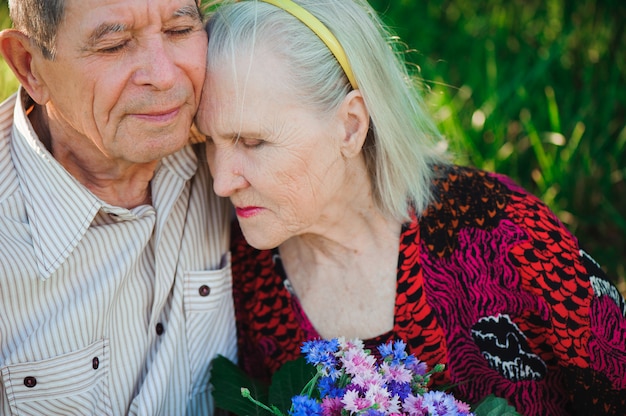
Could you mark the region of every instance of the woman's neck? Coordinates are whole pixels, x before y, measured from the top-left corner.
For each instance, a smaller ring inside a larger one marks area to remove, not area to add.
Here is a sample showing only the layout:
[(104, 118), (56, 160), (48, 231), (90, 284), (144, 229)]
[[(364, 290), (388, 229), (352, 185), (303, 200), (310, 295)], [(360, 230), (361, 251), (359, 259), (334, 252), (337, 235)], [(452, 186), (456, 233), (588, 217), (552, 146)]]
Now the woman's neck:
[(325, 337), (337, 336), (371, 338), (392, 329), (395, 303), (397, 262), (401, 222), (384, 216), (377, 208), (354, 213), (350, 218), (330, 229), (324, 234), (307, 234), (294, 237), (282, 244), (279, 248), (286, 274), (307, 315), (319, 333)]

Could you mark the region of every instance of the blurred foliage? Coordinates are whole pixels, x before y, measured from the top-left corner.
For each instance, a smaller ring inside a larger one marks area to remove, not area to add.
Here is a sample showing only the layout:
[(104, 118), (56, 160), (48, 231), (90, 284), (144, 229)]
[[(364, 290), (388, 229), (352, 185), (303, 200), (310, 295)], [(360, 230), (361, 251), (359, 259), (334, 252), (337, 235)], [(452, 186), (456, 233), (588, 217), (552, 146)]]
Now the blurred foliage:
[[(508, 175), (546, 202), (580, 240), (581, 246), (600, 262), (626, 294), (626, 75), (626, 2), (621, 0), (497, 0), (369, 0), (403, 42), (405, 56), (426, 87), (427, 102), (461, 164), (469, 164)], [(0, 61), (0, 100), (16, 89), (15, 81), (4, 63)], [(9, 26), (5, 0), (0, 3), (0, 28)]]
[(442, 131), (448, 137), (460, 163), (469, 164), (508, 175), (546, 202), (579, 239), (583, 248), (599, 261), (626, 294), (626, 71), (626, 2), (614, 0), (585, 0), (575, 1), (553, 0), (485, 0), (478, 2), (467, 0), (370, 0), (373, 5), (404, 43), (406, 56), (427, 88), (427, 99)]
[[(15, 78), (0, 54), (0, 102), (16, 90), (18, 84)], [(7, 0), (0, 0), (0, 29), (10, 27), (11, 23), (8, 14), (8, 5)]]

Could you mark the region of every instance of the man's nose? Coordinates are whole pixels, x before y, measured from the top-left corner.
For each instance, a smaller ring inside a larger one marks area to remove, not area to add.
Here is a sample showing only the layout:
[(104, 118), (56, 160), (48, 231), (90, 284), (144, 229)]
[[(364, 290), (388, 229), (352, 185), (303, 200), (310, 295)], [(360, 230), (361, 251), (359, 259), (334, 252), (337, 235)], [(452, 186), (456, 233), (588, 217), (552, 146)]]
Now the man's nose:
[(154, 36), (146, 40), (146, 47), (140, 49), (138, 60), (138, 68), (135, 74), (135, 83), (142, 85), (152, 85), (158, 90), (168, 90), (175, 84), (180, 76), (179, 70), (174, 58), (174, 54), (168, 50), (167, 42), (163, 39), (164, 35), (159, 36)]

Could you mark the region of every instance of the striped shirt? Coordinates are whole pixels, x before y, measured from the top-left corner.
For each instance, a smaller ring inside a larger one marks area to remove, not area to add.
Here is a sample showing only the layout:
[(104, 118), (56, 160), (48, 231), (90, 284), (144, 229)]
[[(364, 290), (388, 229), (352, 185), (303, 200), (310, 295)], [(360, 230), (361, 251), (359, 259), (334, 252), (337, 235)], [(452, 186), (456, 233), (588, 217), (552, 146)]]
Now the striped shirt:
[(235, 360), (236, 342), (231, 289), (230, 255), (228, 251), (229, 201), (214, 196), (202, 145), (189, 146), (162, 161), (151, 183), (153, 204), (126, 209), (107, 204), (78, 183), (39, 142), (25, 113), (23, 102), (15, 94), (0, 106), (0, 415), (156, 415), (213, 414), (209, 380), (211, 359), (218, 353)]

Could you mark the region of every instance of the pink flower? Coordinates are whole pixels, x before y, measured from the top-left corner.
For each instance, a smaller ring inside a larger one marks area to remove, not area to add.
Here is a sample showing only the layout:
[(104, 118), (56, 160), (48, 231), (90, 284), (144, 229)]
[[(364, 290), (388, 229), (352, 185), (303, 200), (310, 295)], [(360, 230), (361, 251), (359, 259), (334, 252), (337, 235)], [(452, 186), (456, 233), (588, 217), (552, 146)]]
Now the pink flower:
[(362, 340), (357, 338), (357, 339), (346, 340), (343, 336), (337, 339), (341, 348), (339, 349), (345, 351), (350, 349), (363, 350), (364, 348), (364, 344)]
[(369, 379), (372, 375), (376, 373), (376, 358), (372, 355), (367, 354), (363, 349), (349, 348), (340, 359), (343, 365), (346, 374), (353, 376), (361, 375), (365, 379)]
[(462, 414), (469, 414), (471, 410), (471, 406), (465, 402), (458, 400), (455, 399), (455, 402), (457, 406), (458, 411)]
[(413, 377), (412, 373), (404, 364), (398, 365), (391, 365), (387, 362), (383, 362), (380, 366), (380, 369), (386, 381), (395, 381), (399, 383), (410, 383)]
[(388, 412), (392, 404), (391, 396), (387, 388), (381, 385), (375, 384), (371, 385), (365, 393), (365, 398), (371, 402), (380, 405), (379, 411), (383, 411)]
[(352, 412), (356, 412), (367, 409), (374, 405), (375, 403), (368, 399), (364, 397), (360, 397), (359, 393), (354, 390), (348, 390), (344, 396), (341, 402), (345, 405), (344, 409)]
[(425, 406), (423, 402), (423, 398), (420, 396), (417, 397), (413, 395), (409, 395), (403, 402), (403, 408), (406, 413), (410, 416), (428, 416), (428, 410)]
[(360, 387), (362, 389), (368, 389), (374, 386), (381, 386), (385, 384), (382, 374), (374, 370), (361, 374), (354, 374), (351, 383), (356, 386)]

